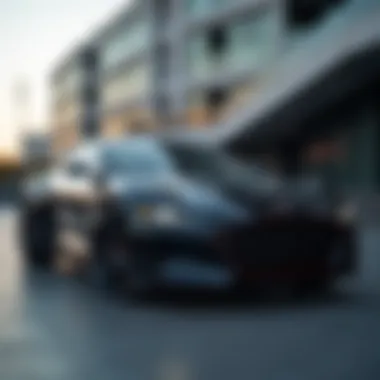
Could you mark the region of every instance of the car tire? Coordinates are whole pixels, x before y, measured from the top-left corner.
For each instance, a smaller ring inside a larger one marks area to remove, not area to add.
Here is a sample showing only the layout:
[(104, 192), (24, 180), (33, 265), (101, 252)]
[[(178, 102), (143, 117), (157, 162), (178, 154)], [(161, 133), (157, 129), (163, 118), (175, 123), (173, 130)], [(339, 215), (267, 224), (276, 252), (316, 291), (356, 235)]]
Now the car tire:
[(120, 227), (122, 223), (116, 223), (116, 218), (113, 223), (109, 222), (99, 231), (97, 231), (91, 239), (91, 258), (89, 263), (87, 276), (93, 286), (109, 290), (125, 292), (126, 291), (131, 294), (138, 294), (140, 289), (139, 284), (143, 275), (139, 273), (136, 267), (134, 258), (135, 254), (128, 242), (126, 235)]
[(91, 248), (91, 253), (86, 272), (86, 277), (93, 287), (106, 290), (110, 290), (117, 287), (117, 280), (119, 276), (116, 269), (114, 267), (110, 258), (110, 254), (113, 248), (112, 247), (114, 243), (113, 238), (113, 233), (112, 235), (104, 233), (97, 233), (91, 240), (92, 247)]
[(129, 299), (137, 301), (146, 300), (154, 296), (155, 292), (157, 291), (157, 282), (154, 269), (153, 264), (146, 256), (147, 252), (141, 252), (141, 255), (131, 251), (128, 256), (128, 261), (126, 266), (124, 288), (126, 294)]
[[(145, 299), (152, 295), (154, 288), (151, 273), (148, 269), (148, 265), (142, 261), (142, 257), (131, 249), (123, 235), (112, 233), (102, 233), (92, 240), (94, 244), (92, 258), (89, 264), (86, 277), (90, 280), (91, 286), (108, 291), (117, 292), (126, 296), (129, 300), (139, 301)], [(118, 259), (114, 258), (118, 255)]]
[(43, 267), (47, 268), (51, 265), (54, 252), (55, 227), (53, 212), (52, 208), (48, 207), (42, 208), (44, 209), (34, 210), (27, 208), (22, 212), (20, 224), (21, 232), (21, 241), (24, 258), (27, 264), (34, 266)]
[(140, 300), (145, 299), (153, 294), (154, 286), (154, 274), (152, 262), (148, 259), (149, 255), (143, 250), (138, 250), (129, 237), (127, 225), (127, 218), (119, 214), (117, 206), (107, 205), (106, 208), (107, 219), (91, 239), (91, 260), (89, 266), (89, 276), (93, 284), (97, 287), (119, 292), (131, 300)]

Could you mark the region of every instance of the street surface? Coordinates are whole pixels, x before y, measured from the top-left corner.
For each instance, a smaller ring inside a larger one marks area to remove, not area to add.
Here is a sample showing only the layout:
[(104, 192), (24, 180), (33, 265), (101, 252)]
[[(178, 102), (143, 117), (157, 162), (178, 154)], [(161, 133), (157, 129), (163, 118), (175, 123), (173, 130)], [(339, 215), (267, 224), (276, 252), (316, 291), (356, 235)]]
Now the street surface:
[(0, 380), (141, 380), (160, 379), (175, 380), (236, 380), (240, 379), (277, 380), (321, 379), (326, 380), (380, 380), (380, 257), (378, 253), (376, 231), (367, 231), (362, 237), (363, 252), (360, 275), (355, 279), (343, 284), (336, 294), (329, 298), (298, 302), (283, 296), (272, 296), (267, 300), (235, 301), (229, 296), (198, 297), (186, 302), (178, 296), (134, 306), (118, 296), (113, 297), (73, 280), (46, 273), (27, 273), (20, 258), (16, 237), (17, 215), (10, 207), (0, 212), (1, 249), (0, 255)]

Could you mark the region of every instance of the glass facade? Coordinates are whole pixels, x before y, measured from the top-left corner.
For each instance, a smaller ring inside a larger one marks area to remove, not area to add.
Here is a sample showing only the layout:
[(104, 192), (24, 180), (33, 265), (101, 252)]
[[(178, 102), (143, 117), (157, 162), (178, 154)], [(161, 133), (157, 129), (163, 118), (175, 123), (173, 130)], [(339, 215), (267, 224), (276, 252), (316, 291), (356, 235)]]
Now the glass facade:
[(71, 149), (75, 147), (81, 139), (78, 122), (77, 120), (74, 120), (70, 123), (60, 124), (56, 124), (52, 138), (52, 146), (55, 156), (58, 157), (67, 153)]
[(203, 127), (209, 123), (210, 119), (205, 97), (203, 92), (195, 92), (188, 97), (188, 100), (186, 116), (186, 123), (193, 127)]
[[(56, 130), (61, 129), (66, 129), (66, 125), (74, 125), (79, 130), (81, 114), (83, 112), (84, 108), (81, 97), (84, 83), (84, 70), (78, 65), (74, 65), (67, 68), (67, 70), (61, 76), (57, 82), (53, 84), (54, 103), (53, 114), (53, 121)], [(71, 136), (73, 133), (67, 133)], [(63, 143), (64, 146), (67, 143)]]
[(194, 35), (189, 43), (188, 54), (189, 69), (190, 77), (197, 79), (207, 78), (220, 72), (235, 72), (240, 70), (255, 69), (259, 69), (272, 60), (277, 49), (278, 21), (277, 12), (266, 11), (258, 14), (254, 14), (247, 16), (232, 23), (224, 26), (225, 42), (222, 51), (215, 54), (210, 47), (208, 33), (207, 31)]
[(104, 84), (104, 88), (102, 92), (102, 101), (104, 106), (111, 106), (118, 105), (124, 102), (146, 96), (151, 88), (151, 66), (147, 63), (143, 63), (130, 68), (129, 67), (121, 74), (109, 80)]
[(78, 118), (81, 113), (81, 109), (79, 105), (79, 102), (77, 101), (70, 100), (61, 106), (56, 108), (54, 116), (57, 121), (62, 124), (66, 124), (66, 123), (70, 122), (76, 118)]
[(185, 0), (185, 9), (188, 15), (193, 18), (196, 18), (208, 15), (220, 10), (223, 10), (239, 1), (237, 0)]
[(130, 23), (129, 23), (123, 28), (118, 31), (111, 39), (106, 42), (101, 54), (101, 65), (102, 69), (106, 70), (117, 65), (130, 56), (144, 49), (149, 43), (149, 35), (150, 28), (148, 19), (138, 19)]
[(78, 95), (82, 86), (84, 82), (84, 72), (79, 66), (75, 65), (75, 66), (69, 69), (57, 82), (53, 84), (53, 92), (54, 96), (57, 101), (64, 98), (72, 97)]
[(119, 137), (127, 134), (131, 134), (137, 132), (142, 132), (151, 131), (155, 128), (154, 117), (150, 109), (142, 107), (126, 107), (115, 112), (111, 112), (104, 117), (102, 125), (102, 136), (109, 138)]
[(278, 20), (275, 13), (267, 11), (258, 15), (253, 15), (246, 17), (235, 25), (231, 26), (230, 34), (229, 63), (234, 69), (243, 69), (251, 67), (256, 68), (261, 68), (272, 58), (276, 50), (276, 38), (277, 34)]
[(244, 83), (237, 83), (233, 85), (223, 87), (219, 89), (223, 95), (222, 101), (218, 104), (213, 103), (211, 98), (210, 100), (210, 89), (206, 90), (197, 90), (188, 94), (187, 97), (187, 108), (186, 123), (191, 125), (200, 126), (221, 121), (227, 119), (243, 108), (251, 98), (253, 93), (258, 90), (258, 82), (247, 79)]
[[(306, 153), (302, 157), (301, 164), (304, 173), (312, 173), (317, 176), (324, 182), (327, 187), (333, 191), (342, 191), (347, 194), (354, 194), (363, 191), (371, 193), (379, 188), (380, 171), (379, 160), (379, 127), (376, 114), (367, 112), (360, 111), (357, 116), (339, 126), (341, 128), (338, 132), (331, 132), (328, 136), (324, 136), (317, 140), (307, 147)], [(332, 124), (331, 129), (333, 131), (337, 126)]]

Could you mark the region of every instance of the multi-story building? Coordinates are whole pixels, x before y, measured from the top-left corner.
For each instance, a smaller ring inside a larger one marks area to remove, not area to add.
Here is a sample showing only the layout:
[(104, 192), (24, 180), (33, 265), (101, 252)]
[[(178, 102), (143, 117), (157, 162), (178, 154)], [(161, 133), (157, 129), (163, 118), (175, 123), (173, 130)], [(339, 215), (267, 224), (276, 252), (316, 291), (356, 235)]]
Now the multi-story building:
[(66, 57), (54, 71), (51, 82), (52, 102), (52, 148), (55, 156), (65, 152), (74, 146), (79, 140), (85, 136), (92, 136), (98, 133), (98, 122), (99, 118), (98, 101), (97, 64), (97, 58), (95, 48), (90, 46), (81, 46)]
[(27, 168), (34, 167), (46, 166), (50, 161), (51, 149), (50, 135), (45, 133), (29, 133), (23, 136), (22, 143), (21, 156), (23, 165)]
[(82, 118), (76, 118), (76, 125), (72, 116), (77, 115), (80, 107), (83, 113), (90, 104), (79, 97), (80, 87), (93, 83), (99, 94), (99, 134), (106, 136), (117, 136), (125, 133), (183, 126), (203, 127), (219, 121), (238, 111), (250, 94), (260, 91), (267, 71), (278, 55), (284, 42), (284, 4), (282, 0), (142, 0), (135, 1), (91, 37), (89, 43), (93, 48), (91, 55), (95, 53), (99, 77), (86, 82), (87, 69), (84, 65), (85, 47), (75, 52), (57, 69), (53, 79), (55, 104), (54, 122), (59, 141), (76, 140), (85, 129)]
[(325, 5), (318, 17), (310, 18), (318, 13), (297, 9), (288, 25), (286, 36), (286, 50), (270, 70), (270, 76), (262, 92), (249, 100), (250, 107), (246, 107), (241, 114), (236, 114), (217, 128), (215, 134), (220, 141), (241, 154), (270, 163), (294, 175), (310, 175), (319, 177), (331, 190), (357, 196), (364, 192), (366, 200), (371, 193), (380, 193), (380, 115), (379, 111), (380, 77), (380, 2), (376, 0), (343, 0), (339, 1), (318, 1), (313, 3)]
[(183, 102), (182, 107), (186, 124), (198, 126), (203, 126), (216, 123), (239, 111), (249, 97), (260, 90), (270, 65), (278, 58), (284, 45), (284, 29), (285, 25), (283, 1), (269, 0), (207, 1), (196, 1), (184, 0), (182, 4), (182, 31), (180, 45), (183, 51), (182, 72), (184, 77), (181, 90)]
[(140, 1), (134, 3), (99, 31), (93, 38), (98, 50), (100, 109), (101, 115), (100, 119), (101, 129), (100, 133), (105, 136), (117, 136), (128, 132), (133, 129), (150, 128), (154, 126), (154, 118), (152, 97), (153, 89), (153, 69), (152, 54), (153, 50), (152, 27), (149, 17), (148, 1)]
[[(360, 47), (378, 42), (380, 22), (379, 0), (136, 0), (89, 38), (92, 66), (95, 61), (99, 76), (86, 75), (91, 71), (83, 58), (89, 48), (83, 48), (73, 54), (57, 71), (55, 77), (55, 127), (58, 145), (69, 146), (76, 138), (96, 132), (104, 137), (149, 130), (187, 127), (200, 128), (214, 126), (216, 139), (249, 153), (258, 153), (272, 161), (280, 161), (289, 169), (326, 166), (311, 162), (317, 157), (340, 150), (331, 144), (313, 144), (319, 140), (325, 140), (326, 130), (336, 133), (336, 125), (351, 125), (344, 137), (352, 147), (346, 160), (341, 165), (342, 171), (350, 172), (348, 182), (380, 182), (380, 160), (373, 160), (378, 150), (376, 145), (379, 122), (372, 105), (372, 123), (359, 121), (368, 115), (368, 103), (374, 103), (373, 96), (364, 97), (353, 103), (362, 107), (349, 124), (346, 113), (342, 111), (343, 104), (352, 109), (352, 100), (359, 92), (354, 91), (360, 78), (364, 79), (376, 69), (376, 59), (365, 60)], [(92, 104), (79, 95), (86, 86), (95, 89), (99, 96), (99, 113), (89, 112), (93, 117), (92, 127), (85, 126), (84, 119), (74, 116), (87, 114)], [(345, 70), (345, 65), (351, 61), (351, 56), (362, 58), (371, 65), (358, 65), (354, 71)], [(375, 87), (366, 86), (366, 93), (379, 94)], [(372, 76), (369, 82), (373, 86), (380, 81)], [(367, 157), (363, 168), (355, 164)], [(359, 120), (355, 128), (353, 119)]]
[(217, 121), (237, 108), (248, 94), (259, 90), (262, 72), (275, 58), (281, 47), (283, 19), (282, 0), (201, 1), (187, 0), (178, 1), (170, 0), (155, 1), (145, 0), (137, 3), (97, 36), (102, 77), (101, 82), (104, 127), (107, 132), (146, 127), (151, 128), (183, 125), (204, 126)]

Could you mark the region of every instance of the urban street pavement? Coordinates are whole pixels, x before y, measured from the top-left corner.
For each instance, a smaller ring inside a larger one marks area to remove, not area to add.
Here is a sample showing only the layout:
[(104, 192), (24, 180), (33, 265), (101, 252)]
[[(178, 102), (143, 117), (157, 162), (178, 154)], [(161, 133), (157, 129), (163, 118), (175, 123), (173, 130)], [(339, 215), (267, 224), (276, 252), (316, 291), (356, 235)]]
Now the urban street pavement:
[(362, 253), (360, 274), (354, 279), (342, 284), (335, 294), (328, 298), (299, 301), (280, 296), (253, 300), (235, 300), (230, 296), (197, 297), (196, 301), (183, 301), (188, 295), (183, 294), (138, 305), (130, 303), (119, 296), (111, 296), (73, 280), (46, 273), (30, 273), (25, 270), (17, 244), (17, 213), (6, 207), (0, 213), (1, 248), (0, 255), (0, 380), (147, 380), (151, 379), (182, 380), (204, 379), (211, 380), (249, 379), (270, 380), (320, 379), (327, 380), (380, 380), (380, 256), (378, 252), (376, 231), (369, 230), (361, 234)]

